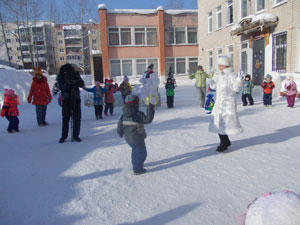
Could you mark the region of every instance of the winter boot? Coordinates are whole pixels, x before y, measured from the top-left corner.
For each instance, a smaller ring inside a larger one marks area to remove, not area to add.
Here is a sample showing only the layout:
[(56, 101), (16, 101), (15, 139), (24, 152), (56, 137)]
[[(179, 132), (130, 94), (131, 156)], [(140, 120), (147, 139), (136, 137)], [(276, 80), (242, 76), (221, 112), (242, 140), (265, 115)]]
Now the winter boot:
[(220, 141), (220, 145), (218, 147), (216, 151), (221, 152), (223, 152), (228, 149), (229, 144), (226, 139), (226, 136), (228, 135), (221, 135), (219, 134)]
[(141, 171), (136, 171), (132, 172), (135, 174), (133, 175), (139, 175), (143, 174), (147, 172), (147, 170), (143, 168)]
[(60, 138), (59, 143), (64, 143), (65, 142), (65, 138)]
[(77, 142), (81, 142), (82, 141), (81, 138), (77, 137), (73, 137), (73, 141), (74, 140)]

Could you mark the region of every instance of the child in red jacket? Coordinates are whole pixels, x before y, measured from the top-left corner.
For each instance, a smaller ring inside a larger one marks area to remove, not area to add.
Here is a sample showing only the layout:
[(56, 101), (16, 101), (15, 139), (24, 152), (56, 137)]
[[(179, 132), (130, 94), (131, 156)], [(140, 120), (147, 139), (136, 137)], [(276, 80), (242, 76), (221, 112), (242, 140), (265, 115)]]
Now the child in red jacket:
[(105, 79), (105, 87), (107, 90), (107, 92), (105, 92), (105, 107), (104, 112), (105, 116), (108, 116), (108, 108), (111, 116), (113, 116), (114, 104), (114, 97), (113, 93), (117, 91), (118, 89), (118, 85), (117, 83), (113, 84), (113, 80), (111, 79)]
[(272, 76), (269, 74), (268, 73), (265, 79), (262, 83), (261, 86), (263, 89), (264, 94), (263, 95), (263, 103), (265, 107), (271, 107), (272, 105), (272, 92), (275, 86), (274, 82), (272, 80)]
[(28, 97), (28, 104), (29, 102), (30, 104), (33, 97), (33, 101), (32, 103), (36, 108), (36, 112), (37, 122), (39, 126), (44, 126), (48, 125), (48, 124), (45, 119), (46, 118), (47, 104), (51, 102), (52, 98), (47, 80), (47, 79), (42, 73), (42, 69), (40, 68), (34, 70), (34, 75), (30, 90)]
[(5, 89), (4, 100), (4, 101), (1, 113), (1, 117), (3, 117), (5, 116), (9, 122), (8, 128), (7, 129), (8, 133), (20, 132), (19, 131), (19, 120), (17, 116), (19, 115), (19, 111), (17, 107), (17, 106), (19, 103), (18, 97), (13, 89)]

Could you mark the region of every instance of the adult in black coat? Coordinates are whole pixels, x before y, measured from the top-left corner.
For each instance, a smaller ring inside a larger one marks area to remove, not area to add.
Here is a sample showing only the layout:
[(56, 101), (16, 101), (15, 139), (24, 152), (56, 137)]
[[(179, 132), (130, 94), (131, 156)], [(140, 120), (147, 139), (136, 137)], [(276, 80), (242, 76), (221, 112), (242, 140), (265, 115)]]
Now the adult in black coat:
[(84, 82), (80, 76), (79, 72), (75, 71), (71, 64), (65, 64), (60, 68), (60, 72), (57, 77), (57, 81), (62, 95), (62, 117), (63, 115), (62, 124), (62, 136), (58, 143), (63, 143), (68, 136), (69, 124), (70, 119), (72, 116), (72, 123), (71, 127), (73, 128), (72, 132), (73, 132), (71, 139), (79, 142), (82, 140), (79, 137), (80, 132), (81, 112), (81, 105), (80, 92), (79, 87), (84, 87)]

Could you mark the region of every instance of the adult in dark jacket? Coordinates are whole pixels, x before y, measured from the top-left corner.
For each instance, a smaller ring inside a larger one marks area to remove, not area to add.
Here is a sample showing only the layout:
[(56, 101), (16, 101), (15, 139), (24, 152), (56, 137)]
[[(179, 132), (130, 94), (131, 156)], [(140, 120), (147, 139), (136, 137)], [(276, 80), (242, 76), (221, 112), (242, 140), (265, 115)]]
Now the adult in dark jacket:
[(32, 104), (36, 106), (36, 112), (37, 122), (39, 126), (44, 126), (48, 125), (48, 124), (45, 119), (46, 118), (47, 104), (51, 102), (52, 98), (46, 76), (43, 76), (41, 68), (39, 69), (34, 71), (34, 75), (29, 94), (27, 99), (28, 103), (31, 103), (33, 97), (33, 101)]
[(120, 137), (125, 136), (125, 140), (132, 149), (131, 160), (133, 167), (133, 171), (135, 175), (141, 174), (146, 172), (146, 169), (143, 168), (147, 155), (147, 152), (145, 144), (146, 133), (144, 128), (144, 124), (148, 124), (152, 122), (155, 113), (153, 105), (149, 104), (147, 111), (147, 115), (140, 111), (139, 110), (139, 98), (132, 94), (131, 94), (126, 97), (124, 106), (123, 107), (123, 115), (119, 118), (118, 124), (117, 131)]
[(84, 87), (84, 82), (80, 76), (79, 72), (75, 71), (71, 64), (66, 64), (61, 67), (59, 75), (57, 77), (57, 82), (58, 82), (62, 97), (62, 114), (63, 118), (62, 125), (62, 136), (58, 143), (63, 143), (68, 136), (69, 124), (70, 117), (72, 116), (73, 125), (71, 125), (73, 128), (73, 133), (72, 140), (79, 142), (82, 140), (79, 137), (80, 132), (81, 112), (81, 105), (80, 92), (79, 87)]

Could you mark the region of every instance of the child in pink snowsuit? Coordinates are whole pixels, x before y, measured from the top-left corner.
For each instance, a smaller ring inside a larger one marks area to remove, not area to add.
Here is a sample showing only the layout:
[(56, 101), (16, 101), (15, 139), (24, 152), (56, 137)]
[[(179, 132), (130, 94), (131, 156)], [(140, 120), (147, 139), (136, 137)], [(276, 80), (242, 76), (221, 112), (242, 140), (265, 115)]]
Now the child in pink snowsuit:
[(287, 107), (294, 107), (295, 99), (297, 92), (297, 86), (295, 82), (294, 83), (294, 78), (290, 73), (286, 78), (284, 87), (286, 91), (286, 95), (287, 103), (288, 103)]

